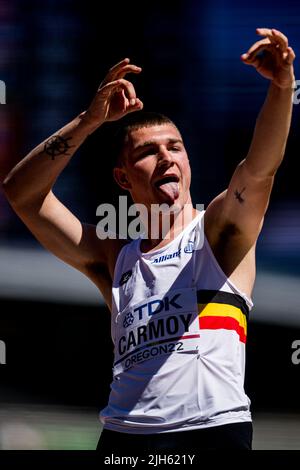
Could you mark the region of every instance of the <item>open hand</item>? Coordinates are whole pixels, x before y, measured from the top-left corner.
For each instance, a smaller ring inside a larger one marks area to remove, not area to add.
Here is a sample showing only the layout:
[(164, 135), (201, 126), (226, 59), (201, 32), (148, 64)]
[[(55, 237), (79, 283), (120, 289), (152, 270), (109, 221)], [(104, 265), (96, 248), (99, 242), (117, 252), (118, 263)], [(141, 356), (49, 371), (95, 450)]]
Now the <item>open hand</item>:
[(265, 36), (265, 39), (258, 41), (251, 46), (247, 53), (243, 54), (241, 58), (245, 64), (254, 66), (259, 73), (264, 77), (273, 81), (274, 84), (281, 88), (289, 88), (293, 87), (295, 79), (294, 75), (293, 62), (295, 58), (295, 54), (292, 48), (288, 44), (288, 38), (281, 32), (275, 29), (261, 28), (257, 28), (256, 33), (261, 36)]

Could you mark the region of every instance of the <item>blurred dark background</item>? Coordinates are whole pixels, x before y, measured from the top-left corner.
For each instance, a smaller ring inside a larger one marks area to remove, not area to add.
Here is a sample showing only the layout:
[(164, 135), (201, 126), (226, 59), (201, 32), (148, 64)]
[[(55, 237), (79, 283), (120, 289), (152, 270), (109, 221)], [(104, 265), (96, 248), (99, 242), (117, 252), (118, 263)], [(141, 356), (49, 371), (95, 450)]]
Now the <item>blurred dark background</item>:
[[(300, 58), (300, 2), (290, 0), (282, 1), (177, 1), (109, 2), (53, 0), (33, 1), (2, 0), (0, 8), (0, 79), (6, 83), (7, 103), (0, 106), (1, 151), (0, 156), (0, 180), (30, 149), (87, 108), (100, 82), (110, 67), (125, 57), (143, 68), (142, 75), (130, 77), (147, 110), (159, 111), (171, 117), (182, 132), (191, 160), (193, 202), (206, 204), (226, 187), (237, 163), (246, 156), (251, 140), (256, 118), (267, 92), (268, 82), (239, 59), (258, 38), (255, 33), (256, 27), (273, 27), (286, 33), (296, 54)], [(6, 365), (0, 365), (0, 407), (22, 404), (40, 404), (101, 409), (106, 404), (111, 376), (112, 347), (110, 337), (109, 313), (95, 287), (79, 273), (45, 252), (13, 212), (0, 191), (0, 339), (6, 343)], [(257, 284), (253, 296), (254, 306), (248, 334), (246, 389), (252, 401), (252, 413), (300, 413), (299, 387), (300, 366), (292, 363), (292, 342), (300, 338), (300, 266), (299, 105), (294, 105), (294, 114), (284, 162), (278, 171), (269, 209), (257, 248)], [(117, 189), (112, 179), (108, 150), (110, 126), (98, 130), (87, 139), (58, 180), (53, 192), (82, 220), (97, 224), (96, 209), (100, 203), (115, 201)], [(295, 63), (296, 78), (300, 78), (298, 57)]]

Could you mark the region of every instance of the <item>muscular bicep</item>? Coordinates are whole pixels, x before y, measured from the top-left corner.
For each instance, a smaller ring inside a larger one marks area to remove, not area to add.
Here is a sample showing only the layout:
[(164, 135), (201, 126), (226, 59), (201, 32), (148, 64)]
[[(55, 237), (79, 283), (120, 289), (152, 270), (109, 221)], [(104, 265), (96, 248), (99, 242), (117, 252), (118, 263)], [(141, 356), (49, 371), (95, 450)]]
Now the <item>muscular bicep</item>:
[(228, 189), (215, 198), (207, 208), (208, 216), (214, 223), (210, 225), (217, 231), (221, 232), (227, 227), (231, 227), (232, 231), (237, 234), (250, 245), (256, 241), (262, 226), (265, 213), (267, 209), (274, 180), (274, 176), (268, 176), (260, 177), (250, 173), (243, 160), (237, 167), (231, 179)]
[(76, 216), (65, 207), (56, 197), (51, 191), (44, 200), (40, 202), (35, 202), (26, 207), (15, 208), (16, 212), (28, 228), (43, 246), (59, 258), (67, 263), (83, 272), (86, 271), (87, 266), (98, 263), (105, 263), (106, 259), (105, 254), (105, 241), (97, 238), (95, 226), (88, 224), (81, 223)]

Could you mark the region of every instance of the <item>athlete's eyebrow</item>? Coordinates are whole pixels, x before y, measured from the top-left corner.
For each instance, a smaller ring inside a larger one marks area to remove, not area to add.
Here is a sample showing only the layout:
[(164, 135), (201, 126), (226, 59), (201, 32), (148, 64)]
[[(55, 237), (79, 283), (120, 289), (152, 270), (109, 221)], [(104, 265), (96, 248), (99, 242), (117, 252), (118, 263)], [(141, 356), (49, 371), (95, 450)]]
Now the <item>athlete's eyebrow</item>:
[[(133, 150), (135, 152), (146, 147), (158, 145), (158, 142), (154, 140), (150, 140), (148, 141), (147, 141), (142, 144), (136, 146)], [(167, 144), (172, 144), (181, 143), (183, 146), (183, 142), (181, 139), (169, 138), (167, 142)]]

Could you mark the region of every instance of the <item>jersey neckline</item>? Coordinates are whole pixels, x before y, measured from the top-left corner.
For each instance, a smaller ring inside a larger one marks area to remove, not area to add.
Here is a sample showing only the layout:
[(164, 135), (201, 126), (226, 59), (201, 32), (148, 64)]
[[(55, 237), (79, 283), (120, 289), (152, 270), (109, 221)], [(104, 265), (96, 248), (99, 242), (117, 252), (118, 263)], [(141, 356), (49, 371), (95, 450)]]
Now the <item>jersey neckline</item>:
[(186, 226), (175, 238), (165, 245), (159, 249), (147, 252), (142, 252), (140, 248), (141, 242), (143, 239), (142, 237), (138, 238), (137, 241), (136, 249), (139, 256), (144, 257), (150, 258), (155, 255), (155, 256), (160, 253), (164, 251), (174, 244), (181, 237), (182, 237), (185, 232), (190, 228), (197, 223), (198, 219), (202, 216), (205, 211), (203, 210), (199, 212), (196, 215)]

